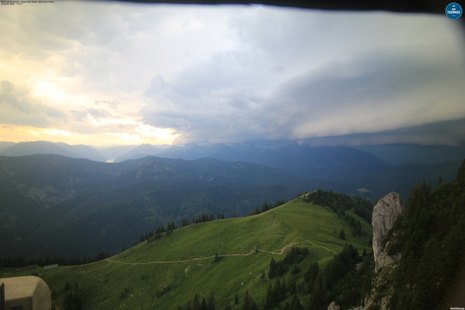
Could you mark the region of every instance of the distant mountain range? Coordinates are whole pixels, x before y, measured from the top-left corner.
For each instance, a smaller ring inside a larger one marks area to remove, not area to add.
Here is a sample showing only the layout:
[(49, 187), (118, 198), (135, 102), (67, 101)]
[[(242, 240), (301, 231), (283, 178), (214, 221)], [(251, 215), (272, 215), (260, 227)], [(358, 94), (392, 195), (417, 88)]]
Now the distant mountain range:
[(0, 144), (0, 155), (9, 156), (22, 156), (38, 154), (52, 154), (75, 158), (83, 158), (96, 161), (105, 161), (104, 156), (97, 150), (91, 147), (83, 145), (69, 145), (64, 143), (60, 143), (41, 141), (35, 141), (33, 142), (24, 142), (12, 144), (7, 144), (2, 148)]
[[(60, 143), (38, 142), (10, 144), (0, 144), (0, 203), (0, 256), (13, 254), (29, 256), (60, 255), (95, 255), (101, 251), (115, 252), (132, 244), (142, 234), (162, 224), (198, 216), (204, 213), (229, 216), (245, 214), (267, 202), (290, 199), (299, 193), (319, 188), (362, 196), (374, 200), (394, 190), (407, 198), (408, 191), (416, 184), (423, 181), (437, 183), (440, 179), (451, 180), (461, 161), (453, 159), (461, 154), (448, 151), (445, 162), (425, 164), (415, 162), (391, 166), (367, 151), (346, 147), (314, 147), (299, 143), (266, 141), (253, 143), (157, 147), (149, 145), (111, 148), (97, 150), (87, 146), (72, 146)], [(112, 156), (117, 162), (105, 164), (106, 156)]]
[(227, 161), (243, 161), (263, 163), (277, 161), (268, 158), (283, 155), (288, 156), (290, 151), (298, 153), (307, 160), (306, 155), (311, 154), (313, 160), (326, 151), (338, 153), (341, 149), (345, 152), (358, 151), (372, 155), (385, 165), (394, 166), (405, 164), (414, 164), (433, 165), (462, 160), (465, 156), (465, 145), (454, 146), (438, 145), (392, 144), (345, 146), (334, 147), (314, 146), (304, 143), (292, 141), (263, 141), (229, 144), (212, 144), (204, 145), (190, 144), (181, 146), (173, 145), (166, 145), (158, 146), (149, 144), (106, 147), (97, 148), (84, 145), (67, 145), (69, 144), (42, 141), (16, 143), (6, 142), (0, 142), (0, 155), (9, 156), (21, 156), (39, 154), (52, 154), (75, 158), (83, 158), (95, 161), (114, 162), (120, 162), (130, 159), (135, 159), (150, 156), (185, 159), (189, 160), (209, 157)]
[(260, 207), (262, 203), (291, 198), (306, 189), (325, 186), (324, 182), (305, 180), (276, 169), (249, 163), (237, 162), (224, 162), (214, 159), (204, 159), (191, 161), (151, 157), (114, 164), (96, 162), (83, 159), (74, 159), (56, 155), (32, 155), (21, 157), (0, 157), (0, 235), (0, 255), (44, 256), (49, 255), (94, 255), (101, 251), (115, 252), (132, 244), (141, 234), (172, 221), (179, 221), (184, 218), (190, 219), (201, 214), (223, 214), (227, 216), (242, 215)]
[(335, 190), (349, 194), (359, 194), (375, 200), (395, 189), (405, 196), (415, 183), (425, 180), (436, 182), (441, 177), (447, 180), (452, 178), (460, 162), (465, 156), (465, 146), (430, 146), (408, 145), (364, 145), (351, 147), (343, 146), (312, 146), (291, 141), (261, 141), (245, 143), (200, 145), (192, 144), (181, 146), (157, 146), (151, 145), (106, 147), (98, 150), (89, 146), (39, 141), (13, 144), (0, 144), (0, 155), (11, 156), (21, 156), (37, 154), (54, 154), (74, 158), (83, 158), (95, 161), (121, 162), (151, 156), (176, 159), (195, 160), (205, 158), (214, 158), (222, 161), (233, 162), (237, 161), (253, 163), (281, 170), (304, 179), (319, 180), (327, 185), (326, 189)]

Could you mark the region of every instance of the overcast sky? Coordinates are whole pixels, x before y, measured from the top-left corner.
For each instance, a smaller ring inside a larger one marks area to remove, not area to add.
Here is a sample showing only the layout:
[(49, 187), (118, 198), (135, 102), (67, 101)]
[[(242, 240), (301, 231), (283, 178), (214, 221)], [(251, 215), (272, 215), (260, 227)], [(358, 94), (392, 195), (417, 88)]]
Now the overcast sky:
[[(258, 139), (302, 139), (333, 136), (371, 135), (369, 143), (376, 143), (376, 133), (380, 133), (380, 143), (406, 142), (453, 144), (465, 141), (465, 116), (465, 74), (464, 39), (457, 22), (442, 16), (381, 13), (340, 13), (254, 6), (196, 6), (136, 5), (55, 1), (49, 4), (28, 4), (0, 7), (0, 141), (52, 140), (71, 144), (114, 145), (147, 143), (166, 144), (237, 142)], [(417, 128), (406, 135), (407, 128)], [(445, 125), (453, 121), (452, 129)], [(392, 133), (386, 141), (386, 132)]]

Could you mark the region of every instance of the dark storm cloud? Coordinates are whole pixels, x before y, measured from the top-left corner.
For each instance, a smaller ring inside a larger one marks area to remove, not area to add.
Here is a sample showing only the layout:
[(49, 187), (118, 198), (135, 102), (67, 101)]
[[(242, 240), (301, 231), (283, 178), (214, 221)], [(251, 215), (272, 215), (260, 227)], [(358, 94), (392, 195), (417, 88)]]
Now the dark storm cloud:
[(463, 65), (435, 58), (419, 57), (410, 51), (388, 53), (375, 51), (370, 54), (363, 55), (346, 62), (334, 62), (304, 75), (286, 82), (277, 89), (271, 99), (273, 103), (271, 110), (276, 118), (287, 119), (288, 129), (298, 138), (305, 138), (310, 136), (360, 132), (372, 132), (397, 128), (465, 116), (465, 108), (461, 103), (465, 98), (460, 89), (465, 81), (462, 71)]
[(196, 66), (189, 67), (170, 79), (159, 76), (153, 80), (146, 94), (151, 102), (142, 111), (146, 121), (151, 124), (176, 128), (182, 134), (178, 142), (246, 140), (252, 138), (291, 139), (378, 132), (442, 121), (465, 116), (464, 99), (461, 89), (465, 83), (463, 55), (454, 29), (439, 19), (422, 17), (410, 19), (400, 16), (377, 14), (317, 14), (311, 12), (291, 10), (285, 13), (271, 10), (265, 14), (253, 10), (233, 16), (229, 22), (230, 28), (240, 42), (240, 48), (231, 52), (223, 52)]
[(450, 145), (454, 146), (461, 145), (465, 145), (465, 118), (433, 123), (424, 125), (407, 127), (391, 130), (373, 133), (365, 133), (345, 135), (314, 138), (306, 139), (305, 142), (311, 145), (319, 146), (322, 145), (354, 145), (371, 144), (375, 145), (380, 144), (398, 144), (396, 143), (407, 144), (434, 145)]
[(261, 93), (248, 86), (248, 80), (253, 74), (249, 72), (250, 67), (243, 67), (233, 64), (234, 71), (227, 71), (230, 63), (202, 68), (196, 68), (170, 83), (159, 77), (154, 79), (147, 93), (158, 105), (156, 110), (145, 109), (146, 121), (163, 126), (175, 128), (183, 133), (187, 140), (210, 142), (222, 139), (238, 141), (253, 138), (294, 138), (303, 139), (312, 137), (375, 132), (420, 125), (465, 116), (465, 108), (462, 103), (465, 98), (459, 85), (465, 85), (461, 64), (427, 56), (419, 56), (411, 50), (386, 52), (376, 50), (345, 61), (336, 61), (323, 65), (300, 76), (289, 79)]
[(258, 72), (253, 72), (253, 66), (248, 64), (248, 60), (234, 53), (215, 55), (210, 61), (189, 69), (178, 78), (173, 81), (169, 82), (159, 76), (153, 79), (151, 84), (146, 93), (148, 97), (156, 103), (145, 108), (142, 113), (147, 121), (158, 126), (174, 128), (182, 132), (186, 140), (218, 141), (224, 138), (230, 141), (243, 140), (246, 135), (252, 136), (259, 135), (264, 130), (260, 127), (258, 115), (254, 113), (259, 113), (262, 97), (252, 88), (256, 83)]

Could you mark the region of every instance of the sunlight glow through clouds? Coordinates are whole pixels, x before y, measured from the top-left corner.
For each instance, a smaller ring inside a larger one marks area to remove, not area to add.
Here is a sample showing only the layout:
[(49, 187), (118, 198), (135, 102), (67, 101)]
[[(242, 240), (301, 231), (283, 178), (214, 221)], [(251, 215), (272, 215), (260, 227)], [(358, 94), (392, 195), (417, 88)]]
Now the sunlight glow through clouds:
[(44, 81), (40, 81), (34, 85), (32, 93), (36, 97), (54, 101), (57, 102), (62, 102), (68, 99), (69, 95), (68, 95), (58, 87), (55, 85), (51, 83)]
[(0, 125), (0, 135), (3, 142), (31, 141), (46, 140), (44, 141), (60, 142), (76, 144), (83, 144), (97, 146), (129, 144), (163, 144), (168, 145), (173, 143), (178, 136), (173, 130), (162, 128), (155, 128), (151, 126), (144, 125), (140, 125), (131, 133), (126, 131), (100, 132), (95, 132), (86, 134), (59, 129), (51, 128), (40, 128), (28, 126)]

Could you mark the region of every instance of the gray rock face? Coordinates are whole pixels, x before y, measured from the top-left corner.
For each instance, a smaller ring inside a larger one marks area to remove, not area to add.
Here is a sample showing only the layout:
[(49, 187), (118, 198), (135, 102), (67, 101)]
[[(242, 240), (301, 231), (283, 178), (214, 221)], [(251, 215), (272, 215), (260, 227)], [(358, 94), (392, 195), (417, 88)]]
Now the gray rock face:
[(392, 192), (380, 199), (374, 207), (372, 215), (373, 237), (373, 250), (375, 265), (375, 272), (377, 272), (383, 267), (391, 263), (393, 259), (383, 252), (385, 245), (385, 238), (399, 216), (404, 211), (404, 207), (401, 203), (399, 195), (394, 192)]
[(335, 303), (337, 302), (333, 301), (328, 305), (328, 306), (327, 310), (340, 310), (340, 306)]
[[(393, 293), (386, 290), (387, 281), (388, 276), (396, 266), (396, 262), (400, 259), (400, 254), (390, 256), (387, 252), (388, 242), (386, 242), (386, 238), (396, 221), (405, 209), (401, 203), (399, 194), (392, 192), (379, 200), (374, 207), (372, 215), (373, 237), (373, 252), (375, 264), (375, 274), (372, 280), (372, 288), (370, 293), (365, 299), (365, 305), (363, 309), (371, 309), (390, 310), (390, 299)], [(379, 296), (380, 288), (383, 292), (383, 296)]]

